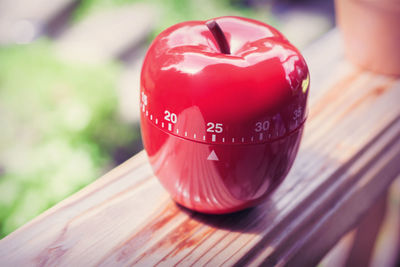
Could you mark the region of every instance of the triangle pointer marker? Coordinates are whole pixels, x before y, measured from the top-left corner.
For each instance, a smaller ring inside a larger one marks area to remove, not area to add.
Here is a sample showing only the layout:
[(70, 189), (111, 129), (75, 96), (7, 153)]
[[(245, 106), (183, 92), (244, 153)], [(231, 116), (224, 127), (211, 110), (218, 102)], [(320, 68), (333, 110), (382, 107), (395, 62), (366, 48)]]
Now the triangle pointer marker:
[(207, 159), (208, 160), (219, 161), (219, 159), (216, 154), (214, 150), (212, 150)]

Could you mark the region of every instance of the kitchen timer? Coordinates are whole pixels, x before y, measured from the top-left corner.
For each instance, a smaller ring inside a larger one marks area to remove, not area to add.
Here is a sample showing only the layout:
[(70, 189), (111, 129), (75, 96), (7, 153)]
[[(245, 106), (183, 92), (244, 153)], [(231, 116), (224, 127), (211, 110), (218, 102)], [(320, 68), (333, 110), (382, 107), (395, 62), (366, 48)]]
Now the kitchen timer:
[(300, 53), (279, 31), (268, 25), (255, 20), (238, 17), (221, 17), (205, 21), (190, 21), (177, 24), (160, 33), (151, 44), (144, 61), (141, 74), (140, 103), (142, 140), (155, 174), (174, 200), (185, 207), (200, 212), (218, 214), (233, 212), (256, 205), (265, 199), (283, 180), (292, 165), (298, 150), (306, 117), (306, 106), (309, 87), (309, 72), (305, 61)]

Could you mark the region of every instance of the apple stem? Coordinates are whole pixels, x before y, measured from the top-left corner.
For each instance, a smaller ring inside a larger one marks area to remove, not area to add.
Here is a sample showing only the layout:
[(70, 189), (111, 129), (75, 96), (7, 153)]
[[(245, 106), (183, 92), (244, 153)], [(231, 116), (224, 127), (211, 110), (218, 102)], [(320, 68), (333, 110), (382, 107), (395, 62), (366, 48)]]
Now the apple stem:
[(230, 54), (230, 48), (228, 43), (226, 37), (218, 24), (215, 20), (211, 20), (206, 23), (206, 25), (212, 34), (216, 41), (218, 45), (221, 52), (225, 54)]

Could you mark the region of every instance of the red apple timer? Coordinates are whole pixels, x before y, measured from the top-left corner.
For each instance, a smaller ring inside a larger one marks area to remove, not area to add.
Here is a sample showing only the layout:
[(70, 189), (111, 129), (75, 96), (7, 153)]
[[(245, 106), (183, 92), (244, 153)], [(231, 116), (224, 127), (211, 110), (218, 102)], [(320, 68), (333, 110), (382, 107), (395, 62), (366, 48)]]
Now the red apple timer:
[(143, 142), (155, 174), (174, 200), (185, 207), (200, 212), (218, 214), (234, 212), (256, 205), (265, 199), (283, 180), (292, 165), (298, 150), (306, 115), (306, 106), (309, 84), (309, 73), (305, 61), (300, 53), (279, 31), (268, 25), (254, 20), (237, 17), (221, 17), (206, 21), (189, 21), (172, 26), (158, 35), (149, 48), (143, 64), (141, 76), (141, 127)]

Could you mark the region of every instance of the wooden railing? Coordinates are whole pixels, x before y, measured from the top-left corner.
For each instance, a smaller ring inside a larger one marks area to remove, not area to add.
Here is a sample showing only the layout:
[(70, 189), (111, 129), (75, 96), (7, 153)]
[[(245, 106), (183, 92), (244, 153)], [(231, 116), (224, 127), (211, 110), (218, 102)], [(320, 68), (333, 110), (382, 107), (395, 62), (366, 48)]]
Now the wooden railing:
[(371, 73), (357, 68), (347, 61), (344, 56), (339, 32), (334, 30), (305, 50), (304, 54), (310, 68), (311, 82), (309, 114), (301, 147), (293, 168), (284, 182), (266, 202), (255, 208), (229, 215), (214, 216), (195, 213), (177, 206), (154, 177), (145, 152), (140, 153), (79, 192), (68, 198), (0, 241), (0, 266), (88, 266), (95, 265), (108, 266), (131, 265), (149, 266), (158, 264), (165, 266), (206, 265), (210, 266), (251, 264), (305, 266), (316, 265), (331, 248), (347, 233), (356, 227), (371, 210), (375, 203), (384, 198), (390, 185), (400, 173), (400, 79)]

